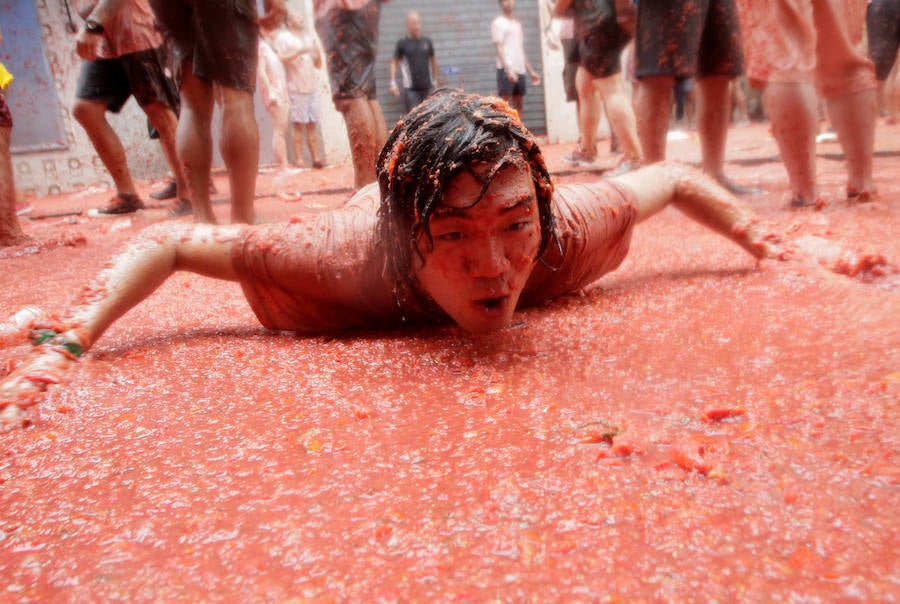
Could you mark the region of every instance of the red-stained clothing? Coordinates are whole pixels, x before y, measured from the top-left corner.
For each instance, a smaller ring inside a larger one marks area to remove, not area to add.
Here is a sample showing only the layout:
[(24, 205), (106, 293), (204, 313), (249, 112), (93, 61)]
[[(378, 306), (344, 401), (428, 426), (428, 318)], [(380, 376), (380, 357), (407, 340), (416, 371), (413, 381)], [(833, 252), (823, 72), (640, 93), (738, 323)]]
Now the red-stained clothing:
[[(376, 211), (379, 200), (377, 184), (362, 189), (344, 208), (283, 223), (247, 227), (233, 246), (232, 261), (245, 295), (261, 323), (269, 329), (314, 332), (361, 327), (382, 327), (427, 321), (430, 316), (412, 302), (399, 303), (394, 295), (393, 284), (384, 273), (385, 257), (382, 249), (375, 244)], [(553, 197), (561, 253), (553, 243), (532, 273), (522, 295), (520, 305), (531, 305), (584, 287), (618, 267), (627, 254), (637, 213), (633, 192), (608, 182), (598, 184), (561, 186)]]
[(835, 98), (876, 87), (874, 65), (866, 57), (861, 43), (865, 21), (866, 0), (773, 0), (767, 3), (756, 0), (737, 0), (742, 29), (744, 36), (748, 79), (755, 84), (771, 82), (783, 83), (814, 82), (824, 98)]
[[(105, 32), (98, 50), (98, 57), (106, 59), (116, 58), (127, 54), (150, 49), (160, 47), (163, 41), (161, 33), (156, 30), (154, 15), (148, 0), (127, 0), (105, 26)], [(96, 4), (96, 0), (86, 0), (77, 5), (80, 13), (83, 9)]]

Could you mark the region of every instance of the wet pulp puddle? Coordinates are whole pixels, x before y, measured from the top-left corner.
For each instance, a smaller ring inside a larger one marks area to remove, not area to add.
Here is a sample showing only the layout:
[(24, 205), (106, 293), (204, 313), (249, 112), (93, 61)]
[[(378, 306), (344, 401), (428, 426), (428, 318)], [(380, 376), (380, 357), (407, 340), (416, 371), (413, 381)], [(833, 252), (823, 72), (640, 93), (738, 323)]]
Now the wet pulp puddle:
[[(68, 384), (51, 390), (37, 426), (0, 436), (0, 599), (19, 601), (587, 601), (642, 598), (661, 601), (811, 598), (877, 601), (897, 593), (897, 413), (900, 396), (900, 287), (889, 279), (867, 284), (801, 263), (756, 263), (740, 250), (670, 211), (639, 227), (629, 260), (591, 291), (519, 313), (520, 323), (499, 334), (471, 339), (451, 327), (307, 337), (269, 333), (259, 327), (236, 286), (180, 274), (110, 330), (74, 372)], [(88, 245), (4, 261), (15, 286), (2, 292), (3, 311), (33, 302), (58, 310), (128, 233), (88, 234)], [(836, 238), (872, 244), (897, 259), (897, 206), (845, 220), (850, 211), (837, 206), (822, 213)], [(787, 229), (821, 233), (823, 222), (799, 222), (771, 195), (754, 202)], [(22, 346), (0, 351), (2, 363), (23, 354)]]

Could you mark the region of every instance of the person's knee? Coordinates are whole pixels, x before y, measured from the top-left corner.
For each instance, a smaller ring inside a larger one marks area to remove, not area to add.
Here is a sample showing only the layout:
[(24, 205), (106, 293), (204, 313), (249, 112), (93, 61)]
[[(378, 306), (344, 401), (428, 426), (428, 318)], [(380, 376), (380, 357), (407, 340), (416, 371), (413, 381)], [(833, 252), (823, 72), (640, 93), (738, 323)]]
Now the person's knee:
[(92, 124), (98, 120), (103, 118), (105, 109), (101, 104), (80, 99), (75, 102), (72, 111), (73, 117), (82, 125)]

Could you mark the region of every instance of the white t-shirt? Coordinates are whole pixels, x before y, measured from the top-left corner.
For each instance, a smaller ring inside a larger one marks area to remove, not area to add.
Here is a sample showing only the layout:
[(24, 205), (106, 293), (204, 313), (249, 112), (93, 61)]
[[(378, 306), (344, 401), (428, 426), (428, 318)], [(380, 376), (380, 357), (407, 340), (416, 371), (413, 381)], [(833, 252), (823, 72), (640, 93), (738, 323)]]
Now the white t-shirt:
[[(316, 76), (316, 70), (310, 53), (304, 52), (284, 62), (287, 79), (287, 88), (290, 93), (297, 94), (310, 94), (316, 91), (317, 87)], [(299, 37), (285, 29), (281, 29), (274, 38), (272, 44), (278, 54), (285, 54), (303, 49), (316, 47), (316, 40), (306, 31)]]
[[(516, 74), (526, 74), (526, 65), (524, 49), (524, 37), (522, 25), (518, 20), (508, 18), (501, 14), (493, 20), (491, 24), (492, 41), (496, 44), (500, 44), (500, 48), (504, 56), (506, 65)], [(496, 62), (497, 69), (501, 69), (505, 66), (498, 56)]]

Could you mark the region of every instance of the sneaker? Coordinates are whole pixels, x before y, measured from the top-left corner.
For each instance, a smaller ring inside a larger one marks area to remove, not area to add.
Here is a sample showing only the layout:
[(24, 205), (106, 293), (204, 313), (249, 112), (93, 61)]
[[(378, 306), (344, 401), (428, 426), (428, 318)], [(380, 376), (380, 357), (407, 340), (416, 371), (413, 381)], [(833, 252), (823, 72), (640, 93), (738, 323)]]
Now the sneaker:
[(764, 192), (759, 188), (743, 186), (737, 183), (725, 176), (720, 174), (714, 178), (721, 186), (734, 195), (760, 195)]
[(120, 193), (115, 197), (111, 199), (109, 204), (105, 207), (97, 210), (98, 214), (108, 215), (129, 214), (145, 208), (144, 204), (137, 195), (131, 194), (124, 194)]
[(639, 168), (643, 165), (641, 161), (635, 158), (627, 158), (620, 161), (616, 167), (604, 174), (604, 178), (609, 178), (623, 175)]
[(193, 209), (190, 200), (184, 199), (179, 199), (169, 205), (167, 212), (168, 216), (174, 218), (186, 216), (193, 214)]
[(312, 168), (315, 169), (322, 169), (326, 167), (326, 163), (322, 161), (314, 161), (312, 164)]
[(596, 157), (594, 154), (590, 154), (584, 150), (579, 146), (574, 149), (569, 155), (563, 155), (562, 160), (570, 165), (578, 167), (594, 167), (596, 164)]
[(172, 179), (162, 188), (149, 194), (149, 197), (156, 200), (164, 200), (176, 198), (177, 190), (176, 183), (174, 179)]
[(838, 142), (838, 138), (836, 133), (832, 131), (827, 131), (821, 133), (816, 136), (815, 141), (818, 144), (834, 142)]
[(15, 212), (17, 216), (23, 216), (28, 214), (33, 211), (33, 206), (27, 203), (21, 202), (17, 202), (15, 205)]

